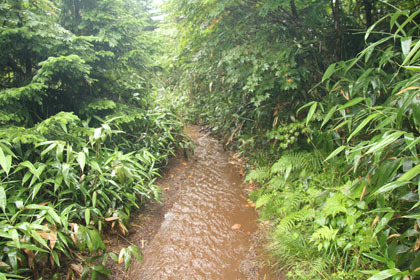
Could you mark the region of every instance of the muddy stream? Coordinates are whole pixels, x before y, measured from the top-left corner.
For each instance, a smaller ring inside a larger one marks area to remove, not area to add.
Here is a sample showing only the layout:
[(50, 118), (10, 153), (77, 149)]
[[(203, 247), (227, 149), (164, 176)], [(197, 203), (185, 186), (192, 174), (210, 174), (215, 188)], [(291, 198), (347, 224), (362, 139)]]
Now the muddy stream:
[(143, 264), (133, 265), (127, 279), (155, 280), (160, 279), (259, 279), (256, 275), (250, 276), (249, 265), (245, 264), (249, 259), (251, 243), (250, 238), (257, 228), (256, 213), (247, 200), (242, 176), (232, 162), (232, 157), (224, 151), (218, 141), (200, 132), (197, 127), (187, 128), (187, 133), (195, 143), (195, 152), (187, 159), (183, 159), (177, 167), (170, 167), (168, 174), (169, 178), (161, 187), (165, 189), (177, 188), (176, 198), (163, 215), (163, 221), (148, 244), (143, 250)]

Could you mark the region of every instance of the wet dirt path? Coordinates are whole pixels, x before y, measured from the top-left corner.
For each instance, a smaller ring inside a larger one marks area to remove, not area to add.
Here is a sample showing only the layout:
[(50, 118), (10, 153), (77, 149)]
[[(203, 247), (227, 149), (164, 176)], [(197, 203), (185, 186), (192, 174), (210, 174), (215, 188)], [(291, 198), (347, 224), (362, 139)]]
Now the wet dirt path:
[[(195, 152), (188, 159), (169, 169), (161, 186), (164, 191), (170, 191), (176, 188), (176, 198), (166, 210), (160, 227), (150, 242), (143, 250), (143, 255), (144, 264), (133, 265), (127, 279), (157, 280), (162, 279), (258, 279), (255, 273), (251, 276), (250, 269), (249, 258), (251, 244), (250, 237), (257, 227), (255, 210), (249, 204), (245, 197), (243, 179), (238, 170), (232, 163), (232, 159), (223, 149), (218, 141), (198, 131), (197, 127), (187, 128), (187, 133), (196, 144)], [(134, 243), (140, 243), (138, 239)]]

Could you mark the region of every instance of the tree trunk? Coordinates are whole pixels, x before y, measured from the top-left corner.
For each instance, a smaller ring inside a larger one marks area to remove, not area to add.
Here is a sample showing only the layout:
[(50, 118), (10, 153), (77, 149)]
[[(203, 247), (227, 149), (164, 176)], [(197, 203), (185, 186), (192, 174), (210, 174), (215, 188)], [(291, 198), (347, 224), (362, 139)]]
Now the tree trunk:
[(364, 8), (365, 6), (366, 20), (366, 26), (367, 28), (371, 26), (373, 23), (373, 16), (372, 12), (374, 7), (374, 0), (363, 0)]
[(295, 2), (296, 1), (292, 0), (290, 1), (290, 5), (293, 17), (296, 19), (300, 19), (299, 18), (296, 7)]
[(337, 43), (336, 47), (335, 54), (339, 59), (342, 59), (343, 47), (343, 33), (342, 26), (340, 18), (340, 0), (331, 0), (331, 5), (335, 27), (335, 28), (337, 32)]

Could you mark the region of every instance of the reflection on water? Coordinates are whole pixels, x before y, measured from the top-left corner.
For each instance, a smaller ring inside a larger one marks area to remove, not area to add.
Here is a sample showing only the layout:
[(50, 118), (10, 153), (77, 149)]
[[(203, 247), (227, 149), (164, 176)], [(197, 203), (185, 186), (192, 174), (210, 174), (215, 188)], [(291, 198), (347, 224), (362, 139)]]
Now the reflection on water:
[[(180, 198), (167, 213), (160, 229), (153, 240), (144, 252), (144, 264), (138, 268), (133, 268), (128, 279), (142, 279), (146, 280), (171, 279), (245, 279), (240, 270), (240, 266), (249, 248), (249, 233), (256, 230), (256, 214), (252, 208), (244, 207), (246, 202), (242, 194), (242, 178), (229, 162), (229, 157), (217, 141), (190, 128), (188, 134), (196, 142), (195, 154), (189, 158), (185, 172), (185, 180), (180, 190)], [(238, 231), (231, 228), (236, 224), (242, 225)]]

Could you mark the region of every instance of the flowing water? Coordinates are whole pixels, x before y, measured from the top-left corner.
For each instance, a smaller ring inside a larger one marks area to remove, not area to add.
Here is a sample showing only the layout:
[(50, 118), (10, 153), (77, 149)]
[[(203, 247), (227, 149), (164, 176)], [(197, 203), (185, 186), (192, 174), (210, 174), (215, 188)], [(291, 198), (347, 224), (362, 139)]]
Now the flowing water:
[(179, 191), (179, 198), (168, 211), (162, 224), (155, 237), (144, 251), (144, 264), (132, 270), (129, 279), (157, 280), (162, 279), (248, 279), (240, 269), (250, 246), (249, 235), (256, 230), (256, 214), (252, 207), (247, 207), (247, 202), (243, 194), (243, 179), (236, 168), (228, 161), (232, 160), (219, 143), (214, 139), (201, 133), (196, 129), (188, 129), (187, 133), (194, 141), (196, 146), (194, 154), (184, 164), (185, 179)]

